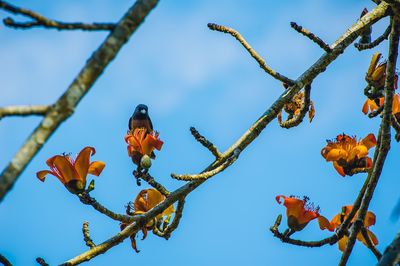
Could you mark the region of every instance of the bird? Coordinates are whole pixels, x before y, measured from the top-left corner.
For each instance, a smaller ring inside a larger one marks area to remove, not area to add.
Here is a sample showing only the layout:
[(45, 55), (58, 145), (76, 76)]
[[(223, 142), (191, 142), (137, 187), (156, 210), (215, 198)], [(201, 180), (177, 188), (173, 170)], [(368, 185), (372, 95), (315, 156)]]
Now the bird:
[(137, 105), (134, 112), (131, 117), (130, 117), (128, 126), (129, 130), (129, 131), (133, 132), (136, 128), (145, 128), (147, 133), (151, 133), (153, 130), (153, 125), (150, 118), (148, 114), (148, 109), (147, 105), (143, 104), (138, 104), (140, 105)]
[[(130, 131), (133, 135), (134, 130), (138, 128), (145, 128), (146, 130), (146, 134), (149, 134), (153, 132), (153, 125), (148, 113), (148, 106), (144, 104), (138, 104), (129, 120), (128, 125), (128, 129), (129, 127), (128, 134)], [(139, 167), (142, 156), (139, 152), (134, 152), (131, 157), (132, 161), (137, 165), (138, 165)], [(153, 151), (150, 156), (150, 158), (155, 159), (156, 157)]]

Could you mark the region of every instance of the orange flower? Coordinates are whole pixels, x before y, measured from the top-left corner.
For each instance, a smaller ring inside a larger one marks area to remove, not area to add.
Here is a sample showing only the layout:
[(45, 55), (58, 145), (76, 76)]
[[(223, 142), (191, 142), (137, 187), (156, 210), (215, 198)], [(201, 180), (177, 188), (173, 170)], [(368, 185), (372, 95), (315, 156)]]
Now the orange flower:
[[(294, 96), (290, 102), (289, 102), (284, 105), (283, 109), (288, 115), (288, 119), (292, 119), (294, 117), (299, 116), (302, 108), (303, 108), (305, 93), (302, 91), (294, 95)], [(311, 123), (313, 119), (315, 114), (315, 110), (313, 102), (310, 99), (310, 104), (308, 112), (309, 120), (310, 124)], [(278, 121), (281, 125), (282, 121), (282, 110), (277, 115)], [(284, 85), (285, 88), (288, 88), (288, 85)]]
[(314, 206), (308, 202), (309, 198), (305, 197), (301, 200), (292, 196), (288, 197), (281, 195), (276, 196), (276, 201), (281, 205), (281, 198), (283, 198), (283, 205), (286, 207), (286, 211), (288, 226), (292, 231), (300, 231), (312, 220), (320, 216), (319, 211), (319, 207), (314, 208)]
[[(136, 215), (143, 214), (150, 210), (156, 206), (160, 203), (165, 200), (165, 196), (161, 194), (158, 190), (154, 189), (147, 189), (140, 191), (135, 200), (133, 204), (134, 213), (131, 212), (131, 205), (128, 205), (126, 212), (129, 215)], [(148, 229), (152, 229), (158, 221), (163, 220), (163, 217), (168, 217), (165, 219), (169, 220), (170, 216), (175, 212), (173, 205), (171, 205), (161, 213), (162, 214), (157, 215), (155, 219), (149, 222), (142, 228), (143, 236), (142, 240), (146, 239)], [(136, 244), (135, 235), (131, 235), (131, 244), (133, 249), (137, 252), (139, 252)], [(122, 231), (128, 224), (122, 223), (120, 227)]]
[(369, 85), (376, 88), (377, 89), (383, 89), (383, 88), (385, 84), (386, 68), (387, 62), (383, 62), (378, 65), (378, 63), (381, 57), (381, 53), (375, 53), (372, 57), (367, 73), (365, 78)]
[(154, 149), (161, 150), (163, 143), (158, 137), (160, 133), (154, 132), (147, 133), (145, 128), (137, 128), (132, 132), (128, 132), (125, 136), (125, 140), (128, 145), (127, 150), (128, 148), (128, 154), (137, 165), (139, 165), (141, 157), (144, 155), (152, 156)]
[(43, 170), (36, 173), (37, 177), (43, 182), (44, 182), (46, 175), (50, 174), (58, 178), (66, 187), (71, 193), (77, 194), (83, 192), (86, 186), (86, 180), (87, 174), (90, 174), (98, 176), (100, 175), (105, 166), (105, 163), (98, 161), (90, 162), (90, 156), (95, 154), (95, 149), (92, 147), (85, 147), (79, 153), (75, 161), (69, 154), (57, 155), (52, 157), (47, 160), (46, 163), (50, 168), (50, 170)]
[(371, 133), (357, 143), (356, 137), (351, 137), (345, 134), (338, 135), (335, 140), (327, 140), (327, 144), (321, 151), (321, 155), (328, 161), (332, 161), (333, 165), (336, 170), (341, 176), (345, 176), (346, 174), (351, 176), (353, 170), (363, 168), (367, 168), (367, 169), (372, 167), (372, 162), (371, 158), (367, 157), (368, 153), (368, 150), (376, 145), (376, 140), (375, 135)]
[[(377, 100), (372, 100), (368, 98), (367, 99), (364, 104), (362, 110), (363, 113), (367, 115), (370, 111), (371, 112), (375, 111), (379, 109), (379, 107), (383, 106), (384, 101), (384, 97), (382, 97)], [(400, 113), (400, 94), (395, 94), (393, 95), (392, 110), (392, 114), (394, 115), (398, 113)]]
[[(320, 229), (322, 230), (326, 229), (332, 232), (339, 227), (342, 223), (347, 217), (351, 211), (353, 207), (352, 205), (342, 206), (342, 212), (335, 215), (333, 219), (329, 222), (325, 217), (319, 217), (319, 221)], [(365, 228), (375, 224), (376, 218), (374, 213), (367, 211), (363, 224)], [(339, 249), (343, 252), (346, 246), (347, 241), (349, 236), (344, 235), (338, 242)], [(368, 235), (373, 245), (377, 245), (378, 241), (377, 237), (368, 229), (366, 229)], [(357, 239), (367, 246), (367, 241), (360, 231), (357, 236)], [(355, 221), (358, 214), (358, 210), (350, 223), (351, 226)]]

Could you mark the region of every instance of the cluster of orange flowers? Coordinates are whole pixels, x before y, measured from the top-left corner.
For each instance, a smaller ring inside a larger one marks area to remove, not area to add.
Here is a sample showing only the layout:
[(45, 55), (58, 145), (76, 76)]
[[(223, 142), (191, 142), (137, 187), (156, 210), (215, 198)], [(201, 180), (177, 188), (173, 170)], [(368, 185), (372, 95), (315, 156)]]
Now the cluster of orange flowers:
[[(286, 208), (286, 213), (288, 226), (292, 232), (301, 231), (311, 221), (317, 218), (321, 231), (326, 229), (332, 232), (338, 228), (348, 216), (352, 209), (352, 206), (346, 206), (342, 207), (342, 211), (334, 216), (331, 221), (321, 215), (319, 207), (314, 208), (313, 204), (310, 204), (307, 197), (300, 199), (293, 196), (288, 197), (281, 195), (276, 196), (276, 200), (280, 205), (282, 197), (283, 201), (283, 204)], [(363, 225), (367, 232), (370, 242), (374, 245), (378, 245), (378, 238), (367, 228), (375, 224), (376, 219), (374, 214), (368, 210)], [(341, 251), (344, 251), (348, 238), (345, 234), (338, 242), (338, 246)], [(357, 235), (357, 239), (367, 246), (367, 241), (361, 232)], [(350, 223), (350, 227), (354, 223), (358, 213), (358, 211)]]
[[(129, 215), (134, 215), (143, 214), (147, 212), (165, 200), (165, 196), (161, 194), (158, 190), (154, 189), (147, 189), (140, 191), (133, 203), (133, 211), (131, 205), (127, 205), (126, 213)], [(165, 221), (167, 224), (171, 216), (175, 211), (173, 205), (171, 205), (160, 214), (156, 216), (156, 218), (150, 221), (145, 225), (141, 228), (143, 235), (142, 241), (146, 238), (148, 230), (152, 229), (159, 223)], [(137, 252), (139, 252), (136, 244), (135, 235), (130, 236), (132, 248)], [(122, 231), (123, 229), (130, 224), (125, 223), (121, 223), (120, 227)]]
[[(38, 180), (45, 181), (46, 175), (50, 174), (58, 178), (65, 187), (73, 194), (79, 194), (86, 191), (89, 192), (91, 188), (86, 188), (87, 178), (88, 173), (99, 177), (105, 166), (105, 163), (100, 161), (90, 162), (90, 157), (96, 153), (94, 147), (85, 147), (80, 151), (75, 160), (68, 154), (57, 155), (48, 159), (46, 163), (50, 168), (50, 170), (43, 170), (36, 173)], [(161, 150), (163, 143), (158, 137), (160, 135), (155, 131), (149, 132), (144, 128), (137, 128), (128, 132), (125, 137), (129, 157), (131, 157), (133, 162), (139, 166), (141, 165), (141, 159), (146, 155), (154, 159), (154, 150)], [(165, 196), (155, 189), (146, 189), (140, 191), (133, 203), (133, 206), (128, 205), (126, 212), (129, 215), (139, 215), (147, 212), (165, 200)], [(143, 233), (143, 240), (147, 235), (147, 231), (154, 228), (156, 224), (164, 222), (166, 225), (169, 221), (171, 216), (175, 211), (172, 204), (154, 219), (146, 224), (141, 229)], [(135, 235), (131, 235), (131, 242), (133, 249), (138, 252), (135, 239)], [(130, 224), (123, 223), (119, 226), (122, 230)]]
[[(332, 162), (335, 169), (341, 176), (351, 175), (361, 172), (367, 172), (373, 165), (373, 161), (368, 155), (370, 149), (376, 146), (377, 142), (374, 134), (370, 133), (361, 140), (357, 140), (356, 136), (349, 136), (345, 134), (341, 134), (332, 140), (327, 140), (327, 145), (321, 150), (321, 154), (327, 162)], [(283, 198), (283, 204), (286, 208), (287, 223), (291, 233), (301, 230), (311, 221), (317, 218), (321, 230), (328, 230), (332, 232), (338, 229), (352, 210), (353, 206), (343, 206), (342, 211), (334, 216), (330, 221), (320, 214), (319, 207), (315, 208), (314, 205), (308, 202), (308, 196), (301, 199), (292, 196), (288, 197), (282, 195), (278, 195), (275, 200), (280, 204)], [(382, 54), (377, 53), (373, 55), (367, 74), (365, 78), (368, 84), (365, 92), (368, 97), (363, 106), (362, 111), (365, 115), (371, 112), (381, 112), (383, 104), (385, 100), (383, 95), (386, 77), (386, 62), (378, 64)], [(366, 234), (358, 233), (357, 239), (367, 246), (369, 242), (373, 245), (378, 245), (378, 238), (367, 228), (375, 224), (376, 218), (374, 213), (367, 211), (363, 224)], [(400, 94), (395, 94), (393, 98), (392, 107), (392, 113), (397, 120), (400, 120)], [(338, 242), (339, 250), (344, 251), (348, 238), (345, 234)], [(397, 88), (398, 77), (396, 73), (393, 90)], [(349, 225), (352, 226), (358, 214), (358, 210)], [(366, 236), (369, 238), (367, 242)]]
[[(385, 85), (386, 71), (387, 62), (383, 62), (378, 65), (378, 63), (381, 57), (381, 53), (375, 53), (372, 58), (368, 71), (365, 78), (369, 86), (372, 90), (374, 94), (372, 98), (367, 98), (362, 108), (362, 112), (365, 114), (375, 111), (379, 110), (380, 107), (382, 107), (384, 102), (383, 91)], [(392, 107), (392, 114), (396, 116), (399, 121), (400, 117), (400, 94), (394, 94), (393, 98)], [(398, 85), (398, 74), (395, 75), (394, 88), (392, 89), (397, 89)]]
[(140, 165), (141, 158), (145, 155), (155, 158), (153, 153), (154, 149), (161, 150), (163, 143), (158, 137), (159, 133), (154, 131), (147, 133), (147, 130), (144, 128), (137, 128), (132, 131), (129, 131), (125, 136), (125, 140), (128, 145), (127, 148), (128, 152), (128, 156), (132, 158), (132, 160), (136, 165)]

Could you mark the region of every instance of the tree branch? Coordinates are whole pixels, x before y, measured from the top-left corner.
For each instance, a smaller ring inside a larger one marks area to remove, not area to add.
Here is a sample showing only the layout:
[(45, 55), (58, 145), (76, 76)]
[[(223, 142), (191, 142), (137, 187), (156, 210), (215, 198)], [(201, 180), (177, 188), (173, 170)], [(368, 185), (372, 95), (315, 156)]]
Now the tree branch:
[(118, 214), (113, 212), (102, 205), (94, 198), (90, 196), (88, 192), (84, 192), (82, 193), (77, 195), (82, 203), (86, 205), (90, 205), (96, 210), (114, 220), (122, 222), (130, 222), (132, 221), (132, 217), (127, 215)]
[(0, 255), (0, 263), (1, 263), (5, 266), (12, 266), (12, 265), (8, 259), (4, 256), (1, 254)]
[(381, 35), (374, 40), (373, 42), (369, 43), (356, 43), (354, 44), (356, 48), (360, 51), (362, 50), (371, 49), (377, 46), (385, 40), (387, 40), (391, 30), (391, 26), (389, 25), (382, 35)]
[(50, 108), (50, 106), (40, 105), (29, 105), (27, 106), (9, 106), (0, 108), (0, 119), (7, 116), (20, 116), (39, 115), (45, 115)]
[(240, 34), (240, 33), (235, 30), (231, 28), (220, 25), (219, 25), (212, 23), (208, 23), (208, 27), (212, 30), (218, 31), (229, 34), (238, 40), (242, 45), (249, 53), (259, 64), (262, 69), (267, 73), (276, 79), (281, 81), (289, 85), (293, 85), (294, 81), (279, 73), (274, 70), (267, 65), (265, 61), (247, 42)]
[(392, 242), (386, 249), (383, 255), (377, 265), (377, 266), (381, 266), (396, 265), (400, 262), (400, 233), (398, 233), (394, 240)]
[(17, 153), (12, 160), (0, 175), (0, 201), (3, 200), (7, 192), (11, 189), (17, 178), (55, 130), (72, 114), (75, 108), (83, 97), (89, 90), (107, 66), (115, 57), (124, 44), (128, 41), (129, 37), (133, 34), (148, 14), (155, 6), (159, 0), (138, 0), (127, 12), (124, 16), (118, 23), (116, 27), (107, 37), (98, 49), (93, 53), (84, 66), (63, 95), (59, 99), (48, 111), (45, 117)]
[(377, 154), (376, 160), (374, 163), (372, 172), (368, 187), (362, 200), (357, 218), (352, 228), (349, 239), (347, 242), (345, 250), (342, 255), (339, 265), (344, 266), (347, 262), (356, 240), (357, 235), (363, 225), (364, 218), (367, 212), (368, 207), (371, 200), (378, 181), (387, 155), (390, 148), (391, 136), (390, 130), (394, 89), (395, 75), (396, 63), (398, 52), (399, 33), (400, 21), (396, 15), (391, 18), (392, 22), (392, 26), (389, 43), (389, 53), (386, 71), (385, 90), (385, 98), (383, 114), (378, 139), (381, 139), (379, 146), (377, 145), (375, 153)]
[(372, 242), (365, 227), (361, 227), (361, 232), (365, 240), (366, 240), (367, 246), (372, 252), (376, 257), (378, 261), (379, 261), (382, 256), (382, 254), (377, 250), (375, 246)]
[(299, 33), (305, 36), (315, 43), (326, 52), (329, 53), (330, 53), (332, 49), (331, 50), (330, 46), (326, 43), (320, 38), (308, 30), (298, 25), (294, 22), (291, 22), (290, 24), (292, 28), (296, 30)]
[(147, 182), (148, 184), (157, 190), (162, 194), (167, 197), (170, 193), (164, 186), (156, 181), (155, 180), (148, 172), (143, 172), (134, 170), (133, 174), (136, 178), (140, 178)]
[(18, 7), (10, 4), (4, 1), (0, 1), (0, 8), (17, 15), (22, 15), (30, 18), (34, 21), (28, 22), (15, 22), (12, 18), (8, 17), (3, 20), (4, 25), (14, 28), (19, 29), (25, 29), (35, 27), (39, 27), (50, 28), (60, 30), (77, 30), (94, 31), (105, 30), (109, 31), (114, 29), (117, 25), (113, 23), (91, 23), (89, 24), (77, 22), (78, 23), (67, 23), (49, 19), (37, 13), (27, 9)]
[(220, 152), (215, 145), (197, 131), (195, 127), (190, 127), (191, 134), (192, 134), (195, 139), (212, 153), (217, 159), (221, 157), (221, 153)]
[(90, 236), (89, 227), (89, 223), (88, 221), (84, 221), (82, 228), (82, 232), (84, 237), (84, 241), (86, 245), (90, 248), (94, 248), (96, 246)]

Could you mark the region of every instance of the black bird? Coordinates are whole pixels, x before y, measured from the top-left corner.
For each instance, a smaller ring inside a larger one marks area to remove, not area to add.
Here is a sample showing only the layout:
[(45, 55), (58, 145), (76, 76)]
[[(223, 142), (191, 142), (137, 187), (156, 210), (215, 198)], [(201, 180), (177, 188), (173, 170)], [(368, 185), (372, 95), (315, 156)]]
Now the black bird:
[(147, 106), (143, 104), (139, 104), (135, 109), (135, 110), (131, 117), (130, 117), (128, 126), (130, 131), (132, 132), (137, 128), (146, 128), (148, 134), (149, 133), (153, 131), (153, 126), (150, 118), (148, 114), (148, 108)]
[[(140, 105), (137, 105), (134, 112), (130, 118), (129, 121), (128, 125), (129, 131), (133, 133), (136, 128), (145, 128), (147, 134), (151, 133), (153, 130), (153, 126), (150, 118), (148, 114), (148, 109), (147, 105), (143, 104), (138, 104)], [(132, 157), (131, 155), (132, 160), (136, 165), (140, 166), (140, 163), (142, 156), (139, 152), (133, 152)], [(155, 155), (153, 151), (150, 156), (150, 158), (155, 159)]]

